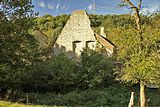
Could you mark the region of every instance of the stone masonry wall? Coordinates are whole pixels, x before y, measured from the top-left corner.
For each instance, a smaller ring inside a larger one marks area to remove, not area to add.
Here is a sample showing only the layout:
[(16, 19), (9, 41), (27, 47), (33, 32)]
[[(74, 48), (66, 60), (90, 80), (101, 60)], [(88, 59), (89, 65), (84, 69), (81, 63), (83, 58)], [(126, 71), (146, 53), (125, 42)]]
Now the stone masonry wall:
[(59, 47), (54, 49), (56, 54), (58, 52), (59, 52), (58, 48), (62, 48), (62, 47), (66, 50), (64, 51), (71, 52), (75, 51), (73, 49), (74, 44), (73, 43), (77, 41), (78, 43), (79, 41), (80, 47), (79, 45), (80, 50), (83, 48), (85, 48), (87, 44), (85, 44), (89, 41), (92, 41), (94, 45), (96, 41), (96, 39), (94, 35), (94, 31), (91, 29), (90, 22), (89, 18), (87, 14), (84, 10), (76, 10), (78, 11), (74, 11), (71, 15), (70, 18), (67, 22), (61, 33), (58, 38), (56, 42), (56, 45), (53, 47)]

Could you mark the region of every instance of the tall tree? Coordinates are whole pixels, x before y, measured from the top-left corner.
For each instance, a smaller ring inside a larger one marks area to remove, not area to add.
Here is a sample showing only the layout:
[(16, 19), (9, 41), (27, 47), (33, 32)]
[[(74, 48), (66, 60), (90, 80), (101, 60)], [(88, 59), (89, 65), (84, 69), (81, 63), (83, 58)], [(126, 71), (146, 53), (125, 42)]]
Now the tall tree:
[(32, 65), (34, 60), (38, 54), (36, 41), (32, 35), (28, 32), (31, 27), (32, 29), (33, 21), (32, 23), (32, 18), (34, 15), (32, 8), (33, 8), (31, 0), (1, 0), (0, 3), (0, 30), (0, 57), (0, 84), (4, 84), (10, 86), (16, 86), (14, 85), (20, 82), (20, 77), (23, 76), (23, 71)]
[[(139, 0), (139, 3), (137, 8), (130, 0), (123, 0), (124, 3), (127, 3), (134, 12), (134, 19), (135, 19), (138, 31), (135, 31), (134, 35), (132, 34), (130, 35), (133, 36), (128, 38), (127, 43), (129, 45), (127, 50), (128, 50), (125, 57), (124, 56), (125, 61), (124, 66), (120, 75), (121, 75), (121, 79), (128, 82), (139, 83), (140, 85), (140, 107), (145, 107), (147, 106), (146, 99), (145, 89), (148, 83), (149, 84), (159, 84), (159, 79), (160, 73), (159, 68), (160, 70), (160, 61), (158, 57), (158, 55), (156, 43), (158, 40), (154, 34), (150, 35), (150, 27), (146, 28), (145, 27), (143, 31), (141, 31), (141, 18), (139, 14), (141, 8), (142, 0)], [(132, 38), (132, 39), (128, 39), (130, 38)]]

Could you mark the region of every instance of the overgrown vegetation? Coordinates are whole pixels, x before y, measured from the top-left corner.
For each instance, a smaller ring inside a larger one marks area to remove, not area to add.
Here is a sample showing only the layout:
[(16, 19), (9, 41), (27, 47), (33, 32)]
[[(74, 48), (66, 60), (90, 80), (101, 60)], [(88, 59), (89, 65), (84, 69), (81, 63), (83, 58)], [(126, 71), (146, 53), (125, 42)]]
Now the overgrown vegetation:
[[(100, 27), (103, 26), (108, 39), (114, 43), (117, 48), (115, 56), (110, 58), (103, 55), (100, 51), (96, 52), (91, 50), (84, 50), (84, 51), (78, 61), (69, 59), (63, 53), (57, 56), (53, 56), (42, 61), (43, 57), (46, 57), (50, 51), (53, 44), (60, 33), (70, 15), (64, 15), (56, 16), (46, 15), (42, 17), (33, 18), (33, 12), (31, 11), (32, 5), (29, 0), (13, 1), (8, 1), (2, 0), (0, 4), (4, 8), (0, 10), (0, 30), (0, 72), (0, 91), (1, 99), (9, 101), (22, 102), (26, 103), (28, 97), (29, 103), (38, 104), (72, 106), (80, 105), (81, 106), (94, 106), (123, 107), (128, 105), (130, 94), (131, 91), (135, 91), (136, 95), (135, 102), (137, 106), (139, 105), (138, 90), (139, 86), (136, 84), (124, 84), (115, 80), (119, 79), (121, 71), (120, 67), (115, 66), (115, 62), (121, 62), (121, 64), (132, 58), (135, 58), (129, 63), (125, 63), (128, 68), (126, 71), (132, 71), (132, 75), (128, 72), (127, 77), (123, 75), (123, 78), (131, 78), (126, 80), (134, 83), (139, 80), (132, 79), (132, 76), (136, 75), (138, 71), (144, 70), (146, 72), (138, 72), (143, 74), (145, 80), (151, 77), (150, 75), (145, 73), (151, 71), (155, 71), (154, 66), (159, 64), (159, 57), (153, 58), (158, 62), (150, 63), (147, 62), (148, 58), (152, 58), (147, 54), (160, 50), (160, 30), (160, 14), (156, 13), (151, 16), (145, 16), (141, 15), (142, 21), (142, 35), (144, 39), (143, 43), (140, 44), (146, 49), (142, 51), (146, 54), (138, 56), (143, 53), (138, 53), (133, 56), (133, 53), (139, 52), (137, 50), (140, 45), (138, 36), (133, 17), (129, 15), (89, 15), (92, 27), (95, 31), (99, 32)], [(39, 50), (36, 40), (32, 34), (35, 30), (39, 30), (45, 33), (49, 39), (50, 45), (43, 50)], [(148, 89), (147, 92), (148, 106), (160, 106), (160, 89)], [(134, 66), (135, 70), (131, 70), (136, 61), (143, 60), (143, 63), (139, 63)], [(156, 77), (160, 76), (159, 69), (156, 69)], [(155, 82), (150, 81), (146, 83), (155, 83)], [(157, 78), (156, 83), (160, 82)], [(10, 10), (14, 10), (12, 14)]]

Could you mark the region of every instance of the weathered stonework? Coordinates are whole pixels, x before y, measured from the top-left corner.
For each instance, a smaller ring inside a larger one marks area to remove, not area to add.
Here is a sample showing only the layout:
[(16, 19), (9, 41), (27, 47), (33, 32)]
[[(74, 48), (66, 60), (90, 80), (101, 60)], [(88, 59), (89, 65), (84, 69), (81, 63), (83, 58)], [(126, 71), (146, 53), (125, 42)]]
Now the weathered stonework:
[[(94, 35), (94, 31), (91, 29), (90, 22), (89, 18), (84, 10), (77, 10), (79, 11), (75, 11), (71, 14), (70, 18), (67, 22), (61, 33), (58, 38), (54, 47), (55, 53), (56, 54), (57, 54), (61, 51), (70, 52), (75, 54), (80, 55), (81, 51), (88, 46), (89, 47), (93, 49), (95, 48), (96, 40), (95, 36)], [(62, 50), (59, 50), (60, 49)]]
[[(96, 33), (92, 30), (90, 20), (86, 12), (87, 11), (81, 10), (76, 10), (78, 11), (74, 11), (71, 15), (70, 18), (67, 22), (61, 33), (58, 38), (54, 46), (54, 54), (58, 54), (62, 52), (65, 53), (71, 58), (74, 56), (79, 56), (83, 50), (85, 48), (89, 48), (95, 50), (97, 42), (98, 43), (99, 43), (106, 48), (107, 52), (108, 51), (110, 55), (111, 53), (112, 55), (114, 46), (108, 41), (103, 36), (105, 35), (103, 32), (100, 33), (103, 33), (104, 35), (100, 35)], [(102, 31), (105, 29), (103, 28), (102, 28)]]

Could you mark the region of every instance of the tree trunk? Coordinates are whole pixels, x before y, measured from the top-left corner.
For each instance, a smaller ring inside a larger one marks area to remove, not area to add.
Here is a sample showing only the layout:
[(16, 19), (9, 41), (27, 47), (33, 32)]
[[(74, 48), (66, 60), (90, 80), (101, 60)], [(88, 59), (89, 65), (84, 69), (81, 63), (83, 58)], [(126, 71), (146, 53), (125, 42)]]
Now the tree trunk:
[(140, 84), (140, 107), (146, 107), (146, 100), (145, 89), (145, 85), (142, 81)]
[(136, 23), (138, 31), (139, 30), (141, 30), (141, 19), (139, 14), (139, 10), (136, 8), (134, 9), (135, 13), (134, 11), (134, 16)]
[(139, 12), (141, 8), (142, 0), (139, 0), (139, 3), (137, 8), (130, 0), (122, 0), (125, 2), (129, 4), (130, 8), (134, 10), (134, 15), (133, 15), (136, 22), (137, 29), (140, 30), (141, 30), (141, 19), (139, 13)]

